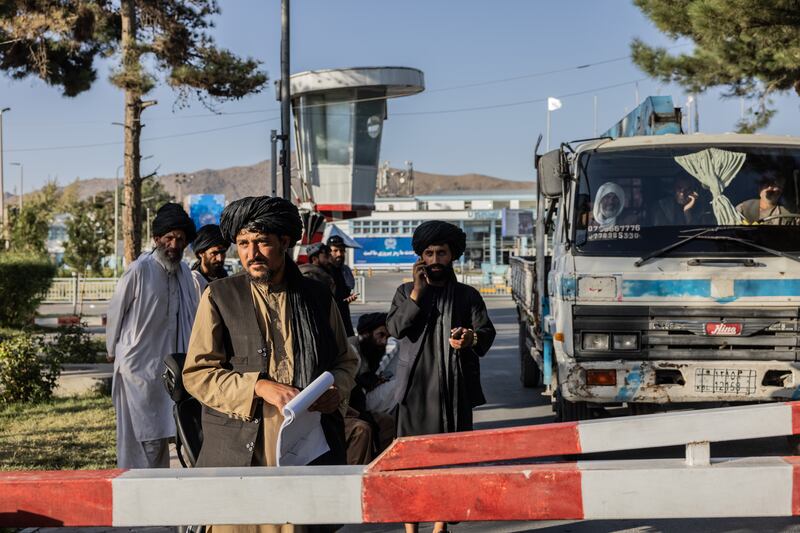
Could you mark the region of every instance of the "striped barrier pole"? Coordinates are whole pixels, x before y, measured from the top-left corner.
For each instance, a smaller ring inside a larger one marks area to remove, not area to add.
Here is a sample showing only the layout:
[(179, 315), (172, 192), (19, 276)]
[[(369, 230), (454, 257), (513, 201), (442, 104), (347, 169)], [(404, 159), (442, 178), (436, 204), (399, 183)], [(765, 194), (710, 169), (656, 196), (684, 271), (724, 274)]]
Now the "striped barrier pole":
[[(340, 467), (231, 468), (34, 472), (0, 472), (0, 526), (128, 526), (209, 524), (298, 523), (305, 524), (422, 521), (511, 520), (619, 518), (685, 518), (694, 517), (793, 516), (800, 512), (800, 458), (769, 457), (710, 461), (707, 442), (800, 434), (797, 402), (654, 415), (399, 439), (369, 467)], [(664, 446), (686, 443), (688, 461), (672, 460), (634, 461), (592, 461), (572, 463), (455, 466), (562, 455)]]

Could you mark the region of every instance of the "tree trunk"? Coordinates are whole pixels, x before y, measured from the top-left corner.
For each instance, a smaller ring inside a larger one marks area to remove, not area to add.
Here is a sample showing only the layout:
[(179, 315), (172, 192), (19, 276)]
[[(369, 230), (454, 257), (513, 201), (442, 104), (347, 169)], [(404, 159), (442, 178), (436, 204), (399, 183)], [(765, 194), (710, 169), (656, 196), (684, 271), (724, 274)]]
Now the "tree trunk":
[[(124, 187), (123, 232), (125, 262), (129, 264), (137, 258), (141, 251), (141, 203), (140, 150), (141, 118), (142, 106), (141, 95), (129, 87), (124, 89), (125, 95), (124, 141)], [(139, 69), (139, 54), (136, 49), (137, 20), (134, 0), (121, 0), (122, 46), (121, 45), (123, 71), (132, 72)]]

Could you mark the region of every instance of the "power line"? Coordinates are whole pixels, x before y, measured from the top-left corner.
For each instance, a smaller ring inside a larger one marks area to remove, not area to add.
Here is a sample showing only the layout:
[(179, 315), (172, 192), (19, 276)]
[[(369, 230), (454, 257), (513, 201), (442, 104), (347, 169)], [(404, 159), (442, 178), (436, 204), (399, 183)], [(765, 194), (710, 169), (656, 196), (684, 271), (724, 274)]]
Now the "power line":
[[(475, 111), (519, 106), (545, 102), (547, 101), (547, 97), (541, 97), (539, 98), (507, 103), (495, 104), (462, 108), (439, 110), (416, 111), (404, 112), (393, 112), (391, 116), (402, 115), (421, 115), (444, 114)], [(603, 86), (576, 92), (557, 95), (558, 98), (567, 98), (575, 96), (588, 94), (619, 87), (634, 84), (638, 82), (647, 80), (648, 78), (637, 79), (610, 85)]]
[[(161, 140), (191, 136), (255, 125), (261, 124), (279, 119), (281, 117), (271, 117), (266, 119), (233, 125), (228, 126), (161, 136), (144, 138), (140, 139), (143, 142)], [(50, 151), (80, 149), (110, 146), (119, 146), (125, 143), (122, 141), (76, 145), (69, 145), (41, 147), (9, 149), (5, 152), (25, 152)]]
[[(631, 54), (574, 66), (555, 69), (547, 71), (543, 71), (496, 79), (453, 86), (427, 90), (426, 93), (440, 92), (468, 88), (479, 87), (544, 76), (562, 73), (576, 70), (580, 70), (621, 61), (632, 58)], [(671, 50), (688, 46), (691, 43), (685, 43), (665, 48)]]
[[(393, 112), (392, 115), (409, 116), (447, 114), (505, 108), (545, 102), (548, 97), (540, 97), (533, 99), (506, 103), (451, 109), (402, 112)], [(142, 138), (143, 142), (185, 137), (239, 128), (268, 122), (280, 119), (280, 116), (228, 126), (154, 137)], [(90, 144), (10, 149), (6, 152), (25, 152), (48, 151), (79, 149), (110, 146), (117, 146), (125, 144), (121, 141)], [(640, 78), (632, 80), (565, 94), (556, 95), (560, 98), (567, 98), (634, 84), (649, 79), (647, 78)]]
[[(426, 89), (425, 94), (486, 86), (550, 75), (594, 67), (630, 59), (631, 54), (616, 57), (579, 65), (507, 77), (440, 88)], [(281, 111), (279, 107), (241, 111), (202, 113), (191, 115), (155, 116), (147, 118), (148, 122), (156, 121), (175, 120), (257, 114)], [(381, 100), (405, 96), (407, 94), (398, 94), (391, 96), (381, 96), (357, 99), (340, 100), (315, 104), (306, 104), (304, 108), (316, 108), (345, 103), (357, 103)], [(68, 124), (82, 124), (107, 123), (107, 120), (93, 120), (89, 121), (72, 121)], [(671, 50), (688, 46), (692, 43), (685, 43), (665, 48)], [(400, 114), (413, 114), (411, 113), (393, 113), (393, 115)]]

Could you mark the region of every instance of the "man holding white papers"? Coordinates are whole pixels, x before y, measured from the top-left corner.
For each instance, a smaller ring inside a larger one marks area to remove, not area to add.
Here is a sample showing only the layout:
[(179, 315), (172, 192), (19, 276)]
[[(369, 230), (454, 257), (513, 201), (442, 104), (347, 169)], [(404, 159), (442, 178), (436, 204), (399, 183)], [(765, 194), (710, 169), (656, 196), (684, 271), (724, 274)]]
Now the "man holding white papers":
[[(317, 459), (314, 464), (346, 464), (342, 413), (345, 409), (358, 365), (358, 357), (349, 346), (341, 317), (327, 287), (303, 277), (287, 252), (301, 237), (302, 225), (297, 207), (282, 198), (250, 197), (234, 201), (222, 213), (220, 227), (224, 236), (235, 244), (244, 269), (242, 273), (216, 281), (202, 296), (190, 341), (183, 376), (186, 390), (204, 404), (202, 419), (204, 439), (197, 466), (275, 466), (277, 441), (283, 419), (283, 407), (327, 370), (333, 375), (333, 384), (311, 405), (311, 409), (322, 412), (321, 423), (330, 451)], [(287, 531), (285, 526), (226, 526), (225, 531)], [(222, 528), (214, 525), (214, 533)]]

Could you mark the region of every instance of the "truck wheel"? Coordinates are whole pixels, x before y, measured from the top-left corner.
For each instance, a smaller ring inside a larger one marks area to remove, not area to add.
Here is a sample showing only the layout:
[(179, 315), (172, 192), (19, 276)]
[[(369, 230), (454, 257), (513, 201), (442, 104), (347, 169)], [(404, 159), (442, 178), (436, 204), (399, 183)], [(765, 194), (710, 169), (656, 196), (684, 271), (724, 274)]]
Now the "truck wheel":
[(520, 379), (521, 383), (524, 388), (533, 388), (539, 386), (541, 379), (541, 372), (536, 362), (531, 355), (526, 345), (527, 331), (524, 323), (519, 323), (519, 346), (520, 368)]
[(564, 399), (560, 392), (557, 388), (555, 394), (555, 416), (556, 422), (568, 422), (573, 421), (586, 420), (590, 418), (590, 411), (586, 402), (574, 402)]

